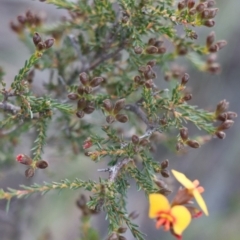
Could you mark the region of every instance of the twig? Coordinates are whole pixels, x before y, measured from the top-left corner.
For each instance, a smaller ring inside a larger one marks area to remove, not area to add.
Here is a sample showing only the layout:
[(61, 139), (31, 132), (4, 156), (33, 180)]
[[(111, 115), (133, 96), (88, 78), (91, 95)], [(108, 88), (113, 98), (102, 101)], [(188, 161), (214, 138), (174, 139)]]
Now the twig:
[(12, 113), (13, 114), (15, 114), (20, 111), (20, 107), (19, 107), (7, 102), (0, 102), (0, 108), (6, 111), (8, 111)]

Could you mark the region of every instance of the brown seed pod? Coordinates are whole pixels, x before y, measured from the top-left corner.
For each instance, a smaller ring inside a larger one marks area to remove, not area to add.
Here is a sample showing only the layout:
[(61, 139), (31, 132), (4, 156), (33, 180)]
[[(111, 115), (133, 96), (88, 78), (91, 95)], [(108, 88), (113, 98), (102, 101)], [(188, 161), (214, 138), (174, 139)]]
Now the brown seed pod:
[(72, 100), (77, 100), (79, 98), (77, 94), (75, 93), (69, 93), (68, 96), (69, 99)]
[(166, 169), (168, 167), (169, 163), (169, 161), (167, 159), (163, 161), (163, 163), (162, 161), (160, 165), (162, 169)]
[(79, 74), (79, 79), (84, 86), (86, 86), (88, 84), (89, 80), (89, 79), (88, 75), (84, 72), (83, 72)]
[(106, 119), (107, 123), (111, 124), (112, 123), (116, 120), (115, 119), (113, 116), (110, 115), (106, 117)]
[(188, 129), (184, 127), (180, 129), (180, 135), (183, 141), (186, 141), (188, 138)]
[(222, 131), (219, 131), (214, 134), (220, 139), (224, 139), (226, 137), (226, 133)]
[(54, 43), (55, 40), (52, 38), (48, 39), (44, 42), (44, 43), (46, 47), (44, 48), (48, 49), (52, 47)]
[(44, 169), (48, 167), (48, 163), (45, 161), (43, 160), (39, 160), (41, 161), (37, 161), (36, 166), (36, 167), (40, 169)]
[(101, 77), (97, 77), (93, 78), (90, 82), (90, 86), (92, 87), (96, 87), (100, 85), (103, 81), (103, 78)]
[(207, 36), (206, 42), (206, 45), (209, 47), (214, 43), (215, 39), (215, 32), (211, 31), (213, 32), (209, 32), (211, 33)]
[(162, 171), (161, 169), (161, 174), (164, 178), (168, 178), (170, 175), (168, 170), (167, 169), (163, 169)]
[(115, 102), (114, 106), (113, 113), (116, 114), (124, 108), (125, 104), (125, 99), (123, 98), (124, 99), (120, 99)]
[(218, 128), (217, 127), (218, 131), (226, 130), (230, 128), (230, 126), (231, 128), (234, 122), (233, 120), (228, 120), (224, 121)]
[(188, 73), (184, 73), (183, 78), (182, 76), (181, 84), (184, 85), (188, 82), (190, 77)]
[(16, 157), (16, 161), (22, 164), (27, 165), (31, 165), (33, 161), (30, 157), (24, 154), (18, 154)]
[(140, 140), (138, 136), (136, 135), (132, 135), (132, 138), (131, 139), (133, 144), (137, 145), (138, 144)]
[(189, 147), (194, 148), (199, 148), (200, 146), (200, 144), (195, 140), (188, 140), (186, 143)]
[(29, 168), (25, 171), (25, 175), (28, 179), (29, 178), (34, 176), (34, 172), (35, 172), (33, 168), (31, 167)]
[(85, 114), (84, 113), (83, 111), (78, 111), (77, 110), (76, 115), (78, 118), (83, 118)]
[(124, 114), (117, 114), (115, 117), (117, 121), (122, 122), (120, 123), (124, 123), (128, 121), (128, 116)]

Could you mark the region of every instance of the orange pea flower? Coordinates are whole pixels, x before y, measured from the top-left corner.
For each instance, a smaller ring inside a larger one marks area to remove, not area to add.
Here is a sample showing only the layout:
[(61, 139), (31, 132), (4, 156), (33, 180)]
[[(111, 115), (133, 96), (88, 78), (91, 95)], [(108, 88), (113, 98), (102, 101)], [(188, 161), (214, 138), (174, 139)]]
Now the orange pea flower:
[(175, 236), (179, 239), (181, 239), (182, 232), (187, 228), (191, 221), (191, 215), (189, 211), (188, 211), (186, 207), (178, 205), (171, 207), (170, 203), (166, 197), (160, 194), (150, 194), (149, 197), (150, 206), (149, 211), (149, 216), (150, 218), (154, 218), (157, 220), (156, 225), (157, 229), (163, 226), (165, 231), (171, 230)]
[(174, 176), (188, 191), (188, 193), (192, 195), (196, 200), (196, 201), (202, 210), (207, 216), (208, 214), (208, 210), (205, 202), (201, 195), (202, 192), (204, 192), (204, 188), (200, 186), (199, 187), (199, 182), (198, 180), (194, 180), (193, 182), (187, 178), (184, 174), (179, 172), (175, 170), (172, 170), (172, 172)]

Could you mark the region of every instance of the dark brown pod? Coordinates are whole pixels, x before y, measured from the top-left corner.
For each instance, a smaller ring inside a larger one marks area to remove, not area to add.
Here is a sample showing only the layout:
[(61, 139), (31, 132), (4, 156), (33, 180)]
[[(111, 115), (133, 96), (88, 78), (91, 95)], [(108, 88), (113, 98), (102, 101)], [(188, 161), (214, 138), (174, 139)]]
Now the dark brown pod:
[(186, 142), (189, 147), (194, 148), (199, 148), (200, 146), (200, 144), (195, 140), (189, 140)]
[(77, 110), (76, 115), (78, 118), (83, 118), (85, 114), (84, 113), (83, 111), (78, 111)]
[(103, 78), (101, 77), (97, 77), (93, 78), (90, 82), (90, 86), (92, 87), (96, 87), (100, 85), (103, 81)]
[(28, 179), (29, 178), (34, 176), (34, 172), (35, 172), (33, 168), (31, 167), (29, 168), (25, 171), (25, 175)]
[(184, 127), (180, 129), (180, 135), (183, 141), (186, 141), (188, 138), (188, 129)]
[(39, 34), (40, 33), (35, 32), (32, 39), (33, 39), (33, 42), (36, 47), (38, 44), (39, 43), (43, 40), (42, 39)]
[(79, 78), (82, 84), (85, 86), (88, 84), (89, 80), (89, 79), (88, 75), (84, 72), (83, 72), (79, 74)]
[(166, 169), (168, 167), (169, 163), (169, 161), (167, 159), (163, 161), (163, 163), (162, 161), (160, 165), (162, 169)]
[(77, 100), (79, 98), (77, 94), (75, 93), (69, 93), (68, 96), (69, 99), (72, 100)]
[(48, 163), (46, 161), (42, 160), (36, 162), (36, 167), (40, 169), (44, 169), (48, 167)]
[(168, 178), (170, 175), (168, 170), (167, 169), (163, 169), (162, 171), (161, 169), (161, 174), (164, 178)]
[(125, 99), (124, 98), (122, 99), (117, 100), (114, 106), (114, 108), (113, 113), (116, 114), (117, 113), (123, 109), (125, 105)]
[(53, 45), (55, 40), (53, 38), (49, 38), (51, 39), (48, 39), (44, 42), (46, 47), (44, 48), (48, 49), (52, 47)]
[(109, 99), (105, 99), (103, 102), (103, 108), (108, 112), (112, 111), (113, 107), (111, 101)]
[(33, 161), (32, 160), (30, 157), (24, 154), (18, 154), (16, 157), (16, 161), (22, 164), (27, 165), (31, 165)]
[(124, 114), (117, 114), (115, 117), (117, 121), (122, 122), (120, 123), (124, 123), (128, 121), (128, 116)]
[(115, 119), (113, 116), (110, 115), (106, 117), (106, 119), (107, 123), (111, 124), (112, 123), (116, 120)]
[(140, 140), (138, 136), (136, 135), (132, 135), (132, 138), (131, 139), (133, 144), (137, 145), (138, 144)]
[(222, 131), (219, 131), (214, 134), (220, 139), (224, 139), (226, 137), (226, 133)]

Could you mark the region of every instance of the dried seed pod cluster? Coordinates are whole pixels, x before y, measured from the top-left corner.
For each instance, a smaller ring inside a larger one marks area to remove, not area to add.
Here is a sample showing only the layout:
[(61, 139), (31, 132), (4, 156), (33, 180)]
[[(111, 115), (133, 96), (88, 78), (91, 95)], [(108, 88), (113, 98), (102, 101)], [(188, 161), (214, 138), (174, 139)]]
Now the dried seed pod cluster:
[(36, 47), (38, 51), (42, 51), (48, 49), (53, 46), (55, 40), (52, 38), (46, 39), (48, 40), (42, 41), (41, 35), (40, 37), (39, 33), (35, 32), (32, 39), (33, 39), (33, 42)]
[(235, 119), (237, 117), (237, 113), (236, 112), (228, 111), (227, 110), (229, 106), (229, 102), (225, 101), (227, 100), (223, 100), (219, 102), (216, 108), (214, 115), (215, 115), (215, 119), (221, 121), (221, 123), (216, 129), (215, 135), (220, 139), (224, 139), (227, 133), (223, 132), (233, 126), (234, 121), (232, 120)]
[(128, 121), (128, 116), (125, 114), (118, 113), (123, 109), (124, 109), (125, 103), (125, 99), (120, 99), (115, 102), (115, 104), (111, 104), (113, 103), (108, 99), (105, 99), (102, 104), (103, 104), (103, 107), (104, 111), (109, 115), (106, 117), (106, 121), (110, 124), (117, 120), (119, 122), (124, 123)]
[(90, 79), (90, 78), (87, 73), (83, 72), (80, 74), (79, 75), (79, 79), (81, 84), (79, 86), (76, 93), (73, 92), (68, 94), (68, 98), (71, 100), (78, 100), (77, 105), (77, 109), (76, 116), (79, 118), (83, 118), (85, 114), (91, 114), (95, 109), (95, 105), (93, 101), (88, 100), (88, 99), (87, 95), (92, 93), (93, 89), (93, 88), (98, 86), (103, 82), (103, 78), (101, 77), (94, 77)]
[(178, 16), (178, 20), (182, 21), (184, 23), (188, 23), (194, 26), (198, 26), (203, 25), (208, 27), (212, 27), (215, 25), (215, 21), (213, 20), (217, 14), (218, 10), (218, 8), (214, 8), (215, 2), (210, 0), (211, 1), (205, 1), (203, 2), (201, 1), (197, 3), (197, 1), (191, 0), (185, 1), (187, 0), (183, 0), (178, 3), (178, 9), (179, 13)]
[(181, 150), (184, 146), (185, 145), (186, 145), (192, 148), (199, 148), (200, 146), (199, 142), (198, 141), (189, 139), (188, 133), (188, 129), (185, 127), (184, 127), (180, 129), (179, 128), (180, 138), (178, 142), (176, 147), (177, 151)]
[(24, 14), (26, 15), (20, 15), (17, 17), (18, 23), (11, 22), (10, 25), (11, 29), (18, 34), (22, 34), (25, 28), (28, 28), (30, 31), (35, 28), (41, 26), (42, 22), (43, 24), (43, 19), (37, 14), (35, 14), (29, 10)]
[(28, 178), (33, 177), (35, 172), (36, 167), (37, 168), (40, 169), (44, 169), (48, 167), (48, 163), (46, 161), (42, 160), (37, 161), (33, 161), (33, 159), (28, 156), (24, 154), (18, 154), (16, 157), (16, 161), (22, 164), (29, 166), (29, 167), (25, 172), (25, 176)]
[(166, 52), (166, 48), (162, 45), (165, 43), (161, 40), (157, 40), (156, 38), (150, 38), (148, 42), (148, 46), (145, 50), (147, 54), (164, 54)]

